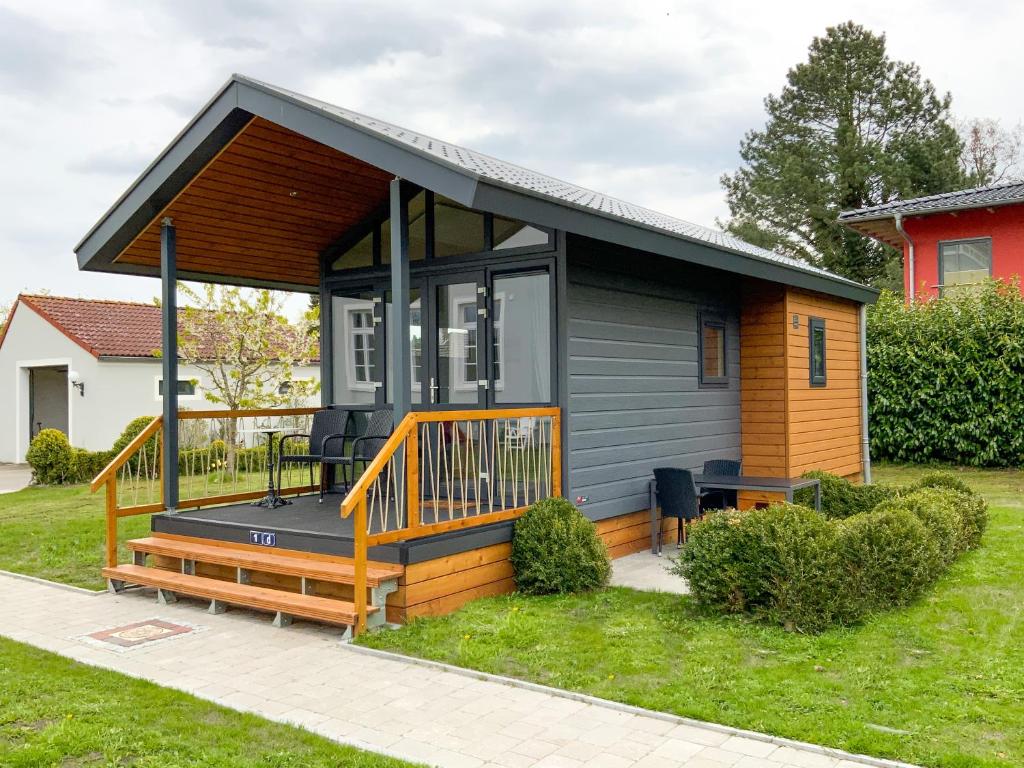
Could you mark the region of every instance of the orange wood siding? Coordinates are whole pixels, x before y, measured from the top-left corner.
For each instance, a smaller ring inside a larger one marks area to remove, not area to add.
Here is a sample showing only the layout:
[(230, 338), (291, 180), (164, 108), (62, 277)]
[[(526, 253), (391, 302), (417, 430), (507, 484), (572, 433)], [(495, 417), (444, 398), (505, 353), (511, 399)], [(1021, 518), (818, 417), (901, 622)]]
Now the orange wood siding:
[[(793, 328), (791, 322), (787, 324), (787, 368), (789, 408), (787, 430), (788, 432), (789, 476), (797, 476), (811, 469), (822, 469), (839, 475), (859, 478), (862, 471), (859, 304), (790, 287), (786, 297), (786, 318), (799, 315), (799, 328)], [(809, 382), (809, 320), (812, 316), (824, 320), (826, 344), (826, 386), (813, 388)]]
[(741, 398), (741, 445), (744, 474), (781, 477), (788, 473), (786, 337), (786, 296), (784, 287), (772, 284), (755, 284), (745, 287), (741, 315), (740, 350)]
[[(785, 477), (795, 477), (814, 468), (857, 479), (862, 476), (859, 304), (794, 288), (765, 283), (750, 283), (744, 287), (744, 301), (741, 313), (741, 421), (744, 470), (746, 474)], [(825, 387), (809, 386), (809, 320), (812, 316), (825, 321), (827, 382)], [(741, 506), (768, 500), (756, 494), (741, 494)], [(799, 328), (792, 327), (793, 315), (799, 316)]]

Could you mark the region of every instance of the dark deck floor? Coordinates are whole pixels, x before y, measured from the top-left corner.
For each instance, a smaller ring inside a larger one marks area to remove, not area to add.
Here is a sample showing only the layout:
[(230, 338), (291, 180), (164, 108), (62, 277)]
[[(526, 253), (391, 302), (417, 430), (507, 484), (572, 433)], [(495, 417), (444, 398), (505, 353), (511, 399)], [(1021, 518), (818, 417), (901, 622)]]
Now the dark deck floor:
[[(353, 553), (353, 518), (342, 519), (340, 515), (341, 494), (329, 494), (320, 505), (317, 494), (289, 498), (292, 504), (274, 509), (251, 506), (249, 502), (180, 512), (173, 514), (157, 514), (152, 517), (152, 530), (156, 532), (241, 543), (252, 543), (252, 533), (275, 533), (276, 548), (350, 557)], [(369, 559), (385, 562), (408, 564), (436, 558), (511, 540), (512, 522), (505, 522), (370, 548)]]

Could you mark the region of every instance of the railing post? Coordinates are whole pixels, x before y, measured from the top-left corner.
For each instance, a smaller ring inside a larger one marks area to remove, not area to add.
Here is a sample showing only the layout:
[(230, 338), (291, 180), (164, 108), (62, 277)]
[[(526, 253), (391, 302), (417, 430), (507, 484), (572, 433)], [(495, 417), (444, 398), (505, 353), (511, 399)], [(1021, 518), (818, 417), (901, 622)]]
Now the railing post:
[(561, 414), (559, 410), (551, 416), (551, 449), (552, 497), (560, 497), (562, 493), (561, 470)]
[[(366, 495), (364, 492), (357, 501), (354, 519), (354, 606), (356, 614), (356, 624), (353, 629), (353, 636), (357, 636), (365, 632), (367, 621), (367, 504)], [(380, 610), (384, 610), (384, 606), (379, 606)]]
[(405, 460), (406, 466), (407, 528), (414, 529), (420, 525), (419, 468), (419, 422), (413, 422), (413, 428), (406, 440), (406, 455)]
[(117, 491), (116, 473), (107, 478), (106, 485), (106, 527), (105, 558), (107, 567), (116, 567), (117, 563)]

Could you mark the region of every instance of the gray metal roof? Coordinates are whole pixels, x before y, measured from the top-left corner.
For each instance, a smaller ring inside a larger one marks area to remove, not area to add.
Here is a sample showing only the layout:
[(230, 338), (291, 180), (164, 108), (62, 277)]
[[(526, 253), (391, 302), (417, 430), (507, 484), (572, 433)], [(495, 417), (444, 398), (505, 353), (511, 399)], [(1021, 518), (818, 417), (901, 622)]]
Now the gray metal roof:
[[(814, 290), (863, 302), (875, 301), (878, 291), (799, 260), (763, 249), (723, 232), (695, 224), (588, 189), (301, 94), (235, 74), (87, 233), (75, 249), (81, 269), (154, 275), (151, 267), (118, 263), (115, 258), (253, 116), (259, 116), (421, 186), (439, 192), (467, 206), (500, 213), (542, 225), (731, 272)], [(183, 279), (217, 279), (206, 274), (189, 274)]]
[(996, 206), (1024, 202), (1024, 181), (1015, 181), (990, 186), (967, 189), (881, 204), (843, 212), (839, 218), (840, 222), (845, 223), (895, 217), (897, 213), (906, 216)]
[(756, 246), (725, 232), (689, 222), (498, 159), (486, 154), (441, 140), (286, 89), (237, 75), (237, 79), (268, 90), (274, 91), (394, 142), (400, 143), (477, 176), (533, 195), (545, 197), (671, 234), (831, 278), (845, 280), (840, 276), (802, 261)]

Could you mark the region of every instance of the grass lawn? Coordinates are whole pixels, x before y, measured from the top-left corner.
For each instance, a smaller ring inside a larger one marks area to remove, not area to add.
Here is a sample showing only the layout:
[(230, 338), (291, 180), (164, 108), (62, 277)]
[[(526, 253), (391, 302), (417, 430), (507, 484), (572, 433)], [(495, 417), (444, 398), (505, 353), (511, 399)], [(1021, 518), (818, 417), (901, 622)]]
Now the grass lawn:
[(139, 768), (174, 768), (178, 766), (287, 768), (351, 766), (355, 768), (399, 768), (410, 764), (337, 744), (294, 727), (274, 723), (252, 715), (240, 713), (173, 690), (111, 672), (83, 665), (53, 654), (0, 638), (0, 764), (12, 768), (132, 766)]
[[(1024, 472), (964, 471), (965, 479), (989, 499), (992, 520), (982, 547), (958, 561), (933, 592), (908, 609), (876, 616), (861, 626), (808, 637), (735, 617), (702, 616), (685, 597), (618, 589), (582, 596), (535, 598), (511, 596), (480, 600), (447, 617), (417, 621), (400, 630), (367, 635), (363, 644), (588, 693), (649, 708), (874, 755), (951, 768), (1024, 765), (1024, 496)], [(906, 483), (916, 479), (924, 469), (876, 467), (876, 482)]]
[[(14, 493), (0, 494), (0, 569), (21, 573), (92, 589), (102, 589), (104, 584), (99, 572), (103, 565), (105, 512), (103, 491), (91, 495), (87, 486), (31, 487)], [(148, 535), (149, 515), (121, 519), (119, 541)], [(122, 549), (120, 562), (131, 562), (126, 549)]]

